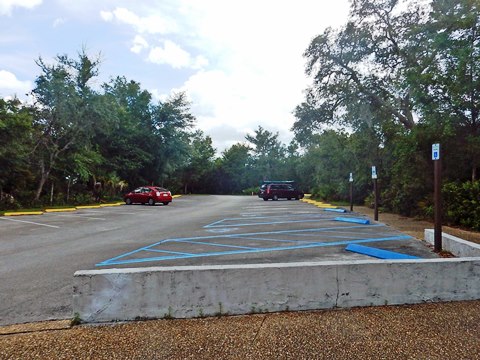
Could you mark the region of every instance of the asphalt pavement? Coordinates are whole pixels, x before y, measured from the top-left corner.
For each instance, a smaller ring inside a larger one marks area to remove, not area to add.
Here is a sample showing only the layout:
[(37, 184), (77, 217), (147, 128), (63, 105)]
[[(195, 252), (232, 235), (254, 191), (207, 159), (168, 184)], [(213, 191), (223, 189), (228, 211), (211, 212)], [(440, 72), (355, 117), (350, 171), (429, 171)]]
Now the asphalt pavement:
[(355, 213), (334, 211), (333, 207), (318, 207), (303, 201), (283, 200), (266, 202), (254, 196), (199, 196), (181, 196), (167, 206), (127, 205), (80, 209), (73, 211), (0, 218), (0, 325), (55, 319), (67, 319), (73, 317), (71, 308), (73, 273), (78, 270), (154, 266), (262, 263), (362, 259), (371, 258), (366, 255), (344, 250), (348, 244), (358, 244), (424, 258), (432, 258), (437, 256), (421, 242), (385, 225)]

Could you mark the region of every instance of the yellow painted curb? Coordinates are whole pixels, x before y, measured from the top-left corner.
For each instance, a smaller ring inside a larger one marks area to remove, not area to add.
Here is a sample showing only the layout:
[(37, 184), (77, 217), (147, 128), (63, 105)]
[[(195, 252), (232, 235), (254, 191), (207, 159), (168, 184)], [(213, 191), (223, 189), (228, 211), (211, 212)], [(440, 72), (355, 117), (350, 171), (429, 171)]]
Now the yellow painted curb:
[(85, 206), (77, 206), (76, 209), (84, 209), (97, 208), (101, 208), (101, 205), (87, 205)]
[(183, 196), (181, 195), (173, 195), (172, 198), (177, 198)]
[(43, 211), (47, 213), (54, 212), (67, 212), (76, 211), (76, 208), (65, 208), (61, 209), (46, 209)]
[(322, 201), (317, 201), (309, 199), (302, 199), (302, 201), (307, 203), (310, 204), (314, 205), (320, 208), (331, 208), (335, 209), (339, 207), (330, 204), (321, 202)]
[(29, 215), (41, 215), (44, 213), (41, 211), (32, 211), (30, 212), (8, 212), (4, 213), (4, 216), (12, 216)]
[(123, 202), (119, 202), (117, 203), (105, 204), (101, 204), (100, 207), (108, 207), (119, 206), (123, 204)]

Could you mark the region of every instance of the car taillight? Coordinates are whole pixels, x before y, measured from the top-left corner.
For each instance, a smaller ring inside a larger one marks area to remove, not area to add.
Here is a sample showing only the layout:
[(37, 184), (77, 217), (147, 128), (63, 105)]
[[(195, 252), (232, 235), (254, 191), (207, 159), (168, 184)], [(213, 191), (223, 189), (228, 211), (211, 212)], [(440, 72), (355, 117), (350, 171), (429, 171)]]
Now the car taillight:
[(267, 187), (266, 192), (268, 195), (270, 191), (270, 188)]
[(156, 194), (157, 197), (159, 197), (161, 193), (157, 191)]

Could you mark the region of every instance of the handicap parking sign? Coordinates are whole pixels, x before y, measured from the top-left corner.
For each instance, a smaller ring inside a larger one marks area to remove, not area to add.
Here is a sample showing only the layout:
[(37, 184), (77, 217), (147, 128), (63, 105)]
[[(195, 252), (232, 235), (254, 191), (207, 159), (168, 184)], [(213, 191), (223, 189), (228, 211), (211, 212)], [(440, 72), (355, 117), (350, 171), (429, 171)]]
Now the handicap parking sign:
[(432, 160), (439, 160), (440, 158), (440, 144), (437, 143), (432, 145)]

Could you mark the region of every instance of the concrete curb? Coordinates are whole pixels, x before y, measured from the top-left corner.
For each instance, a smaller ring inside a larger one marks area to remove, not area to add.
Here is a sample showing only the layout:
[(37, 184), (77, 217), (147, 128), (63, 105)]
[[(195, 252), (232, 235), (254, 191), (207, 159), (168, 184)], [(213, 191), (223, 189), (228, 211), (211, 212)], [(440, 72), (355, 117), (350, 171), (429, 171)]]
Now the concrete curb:
[[(443, 249), (449, 252), (458, 257), (480, 257), (480, 245), (475, 243), (470, 242), (446, 233), (442, 233), (442, 244)], [(434, 229), (425, 229), (424, 233), (424, 237), (427, 242), (432, 245), (434, 244)]]
[(24, 212), (6, 212), (5, 211), (4, 216), (13, 216), (30, 215), (43, 215), (44, 212), (42, 211), (26, 211)]
[(75, 211), (78, 209), (76, 208), (63, 208), (61, 209), (45, 209), (44, 211), (45, 213), (58, 212), (70, 212)]
[(5, 211), (4, 216), (10, 216), (33, 215), (43, 215), (44, 213), (67, 212), (72, 212), (81, 209), (86, 209), (97, 208), (117, 206), (123, 205), (123, 202), (119, 202), (115, 203), (96, 205), (92, 205), (78, 206), (70, 208), (57, 208), (45, 209), (40, 211), (6, 212)]
[(471, 300), (480, 299), (480, 257), (403, 260), (364, 260), (266, 264), (133, 268), (78, 271), (74, 275), (73, 312), (78, 314), (84, 322), (103, 322), (144, 318), (187, 318), (225, 314), (247, 314), (257, 312), (273, 312), (289, 310), (309, 310), (366, 306), (409, 304), (433, 302)]
[[(73, 208), (46, 209), (41, 211), (35, 211), (13, 212), (5, 212), (3, 216), (10, 216), (33, 215), (43, 215), (44, 213), (63, 212), (72, 212), (81, 209), (94, 209), (106, 207), (122, 206), (125, 202), (115, 202), (117, 203), (112, 203), (96, 205), (91, 205), (77, 206)], [(171, 198), (178, 198), (183, 195), (175, 195)]]
[(313, 200), (309, 198), (302, 198), (301, 201), (314, 205), (320, 208), (326, 209), (327, 208), (332, 209), (336, 209), (339, 207), (326, 203), (324, 203), (320, 201)]

